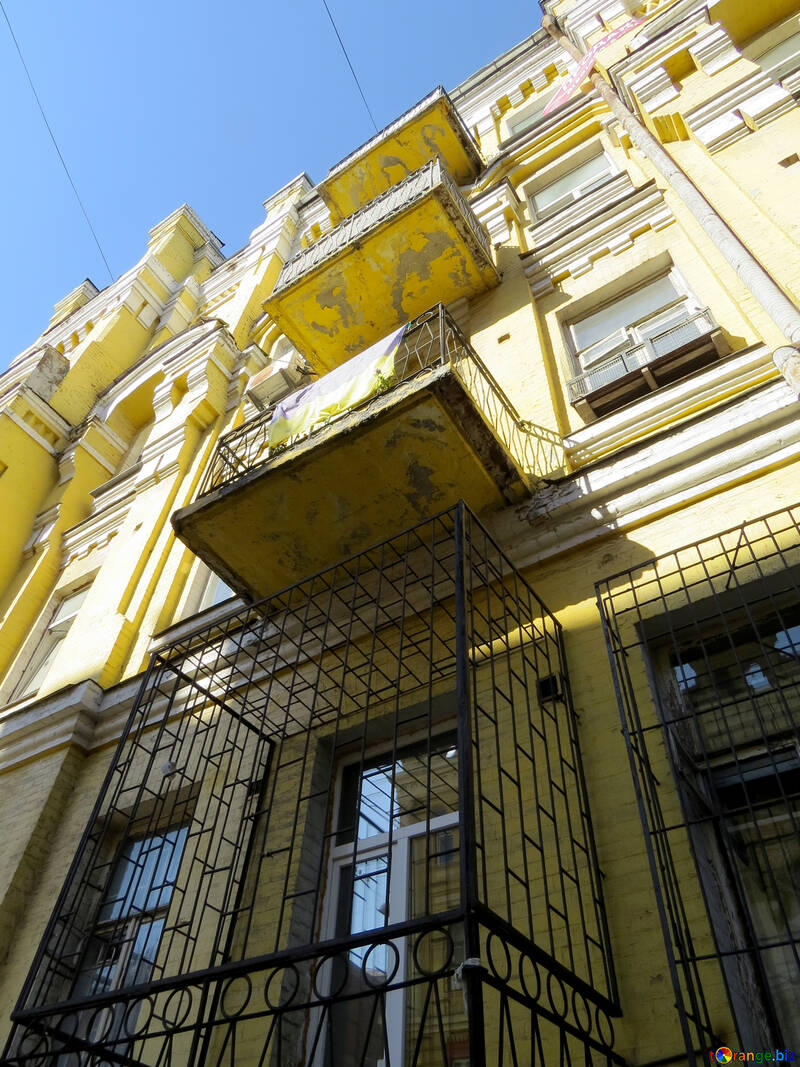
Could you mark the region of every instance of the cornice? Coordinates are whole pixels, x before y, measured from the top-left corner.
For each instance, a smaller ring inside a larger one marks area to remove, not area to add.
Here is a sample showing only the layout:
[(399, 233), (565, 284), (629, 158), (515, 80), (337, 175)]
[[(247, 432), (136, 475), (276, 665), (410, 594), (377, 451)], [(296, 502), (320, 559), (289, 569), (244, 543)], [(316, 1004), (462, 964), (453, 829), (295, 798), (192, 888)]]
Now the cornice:
[(538, 491), (524, 506), (507, 510), (489, 523), (517, 567), (525, 568), (604, 537), (625, 531), (792, 462), (800, 458), (800, 422), (796, 417), (796, 397), (785, 381), (779, 379), (666, 432)]
[(86, 752), (91, 747), (103, 695), (101, 687), (92, 680), (86, 680), (40, 699), (32, 698), (9, 706), (0, 712), (0, 772), (45, 755), (49, 752), (67, 745), (75, 745)]
[[(48, 326), (34, 344), (20, 353), (11, 364), (11, 369), (45, 343), (55, 346), (67, 342), (73, 333), (77, 333), (82, 340), (87, 323), (91, 320), (95, 328), (103, 318), (129, 299), (130, 290), (143, 270), (149, 270), (170, 294), (175, 287), (175, 280), (150, 251), (149, 252), (132, 267), (112, 283), (62, 321), (52, 326)], [(141, 288), (144, 300), (160, 302), (149, 287), (142, 283)]]
[(798, 71), (785, 75), (781, 83), (774, 81), (768, 73), (759, 70), (706, 100), (699, 106), (684, 113), (684, 120), (696, 139), (710, 152), (718, 152), (798, 106), (794, 96), (782, 83), (787, 83), (792, 91), (797, 91)]
[[(563, 49), (542, 31), (542, 37), (536, 35), (529, 39), (529, 45), (518, 55), (503, 64), (501, 56), (498, 65), (485, 68), (485, 76), (471, 88), (463, 91), (457, 90), (450, 96), (456, 104), (459, 115), (467, 128), (485, 128), (488, 118), (493, 125), (495, 115), (502, 113), (509, 106), (516, 106), (530, 95), (530, 91), (544, 88), (551, 80), (547, 73), (554, 67), (558, 74), (564, 74), (574, 67), (574, 63)], [(508, 99), (507, 107), (500, 107), (500, 100)]]
[(67, 443), (72, 429), (69, 423), (26, 385), (22, 384), (15, 389), (13, 398), (5, 409), (4, 414), (39, 446), (52, 456), (57, 456)]

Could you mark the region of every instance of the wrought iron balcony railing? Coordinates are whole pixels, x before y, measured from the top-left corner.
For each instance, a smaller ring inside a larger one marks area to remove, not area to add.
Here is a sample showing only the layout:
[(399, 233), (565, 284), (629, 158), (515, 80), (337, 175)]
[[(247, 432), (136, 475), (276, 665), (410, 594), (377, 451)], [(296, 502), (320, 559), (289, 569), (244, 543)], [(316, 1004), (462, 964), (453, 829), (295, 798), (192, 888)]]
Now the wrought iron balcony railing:
[[(628, 345), (609, 358), (595, 364), (569, 381), (567, 387), (570, 401), (574, 402), (606, 386), (610, 385), (627, 374), (653, 363), (664, 357), (682, 350), (694, 342), (702, 344), (717, 328), (717, 324), (707, 308), (660, 332), (652, 334), (636, 342), (634, 333), (629, 330), (620, 330), (621, 345)], [(587, 355), (585, 350), (579, 357)]]
[[(406, 381), (431, 368), (448, 364), (476, 404), (483, 418), (522, 474), (535, 481), (560, 470), (564, 464), (562, 440), (558, 434), (522, 419), (514, 405), (443, 306), (439, 304), (410, 322), (406, 328), (396, 356), (393, 385)], [(202, 488), (204, 494), (228, 485), (270, 459), (268, 432), (272, 414), (268, 411), (257, 415), (222, 437)], [(350, 411), (368, 407), (375, 398), (369, 398)]]
[(491, 263), (491, 247), (488, 236), (465, 199), (439, 159), (434, 159), (348, 217), (327, 234), (286, 262), (278, 278), (272, 295), (277, 296), (300, 278), (355, 243), (364, 241), (370, 233), (430, 194), (438, 185), (444, 188), (453, 207), (459, 214), (474, 239), (483, 250), (487, 258)]

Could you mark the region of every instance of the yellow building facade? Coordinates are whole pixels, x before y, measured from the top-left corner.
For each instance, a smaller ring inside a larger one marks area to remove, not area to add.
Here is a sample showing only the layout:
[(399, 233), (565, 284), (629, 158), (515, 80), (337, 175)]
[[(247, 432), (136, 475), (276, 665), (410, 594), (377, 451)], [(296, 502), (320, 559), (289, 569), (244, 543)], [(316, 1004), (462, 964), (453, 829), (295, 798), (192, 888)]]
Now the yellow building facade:
[(0, 379), (0, 707), (0, 942), (3, 1063), (31, 1067), (95, 1064), (321, 1067), (700, 1064), (722, 1047), (788, 1061), (800, 1048), (800, 19), (794, 2), (546, 0), (543, 27), (450, 92), (438, 88), (314, 183), (304, 173), (273, 194), (246, 246), (226, 258), (214, 233), (186, 204), (151, 230), (144, 258), (102, 292), (87, 280), (57, 304), (49, 326)]

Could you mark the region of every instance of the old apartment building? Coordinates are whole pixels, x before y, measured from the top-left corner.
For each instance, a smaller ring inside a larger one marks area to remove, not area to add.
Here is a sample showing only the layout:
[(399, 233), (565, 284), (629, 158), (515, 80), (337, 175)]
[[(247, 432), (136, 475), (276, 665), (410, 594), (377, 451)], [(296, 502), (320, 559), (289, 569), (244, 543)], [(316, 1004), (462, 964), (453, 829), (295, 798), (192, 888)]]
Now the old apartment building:
[(634, 10), (619, 0), (546, 0), (544, 26), (451, 91), (437, 88), (314, 183), (303, 173), (270, 196), (246, 246), (226, 258), (212, 230), (186, 205), (152, 228), (142, 260), (101, 292), (88, 280), (60, 301), (47, 328), (0, 379), (0, 995), (5, 1063), (17, 1067), (413, 1067), (701, 1064), (717, 1048), (800, 1050), (800, 41), (798, 4), (784, 0), (654, 0)]

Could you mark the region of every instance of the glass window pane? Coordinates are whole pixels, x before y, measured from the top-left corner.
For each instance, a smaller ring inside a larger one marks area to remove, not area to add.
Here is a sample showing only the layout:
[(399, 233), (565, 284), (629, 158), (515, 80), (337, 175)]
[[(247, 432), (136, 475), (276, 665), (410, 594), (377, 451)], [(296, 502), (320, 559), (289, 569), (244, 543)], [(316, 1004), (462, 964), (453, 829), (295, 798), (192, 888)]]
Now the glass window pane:
[(800, 937), (800, 840), (797, 829), (800, 824), (800, 806), (795, 798), (764, 806), (756, 805), (753, 810), (726, 820), (757, 941), (762, 946), (776, 946), (762, 948), (761, 957), (770, 991), (780, 1020), (783, 1040), (790, 1045), (800, 1044), (800, 1018), (796, 1012), (798, 968), (796, 954)]
[(164, 923), (163, 918), (147, 922), (142, 922), (138, 927), (131, 951), (122, 984), (127, 985), (133, 985), (148, 981), (152, 976), (156, 961), (156, 957)]
[(618, 329), (630, 326), (674, 301), (680, 296), (672, 279), (667, 275), (629, 294), (600, 310), (573, 324), (572, 329), (577, 348), (581, 350), (608, 336)]
[(52, 620), (51, 625), (63, 621), (68, 618), (72, 618), (76, 614), (88, 595), (89, 587), (85, 587), (62, 598), (54, 615)]
[(424, 833), (411, 839), (410, 871), (408, 891), (408, 918), (416, 918), (444, 912), (459, 905), (460, 897), (459, 833), (457, 826), (433, 833), (428, 839)]
[(124, 916), (167, 907), (170, 901), (186, 837), (187, 827), (181, 827), (162, 834), (130, 840), (126, 843), (115, 869), (100, 915), (100, 922), (115, 920)]
[(544, 109), (550, 100), (555, 95), (556, 89), (544, 95), (539, 99), (529, 105), (524, 114), (509, 123), (510, 136), (514, 136), (533, 126), (541, 120)]
[(15, 698), (19, 699), (34, 694), (39, 690), (50, 667), (55, 659), (66, 634), (46, 634), (33, 656), (15, 691)]
[(609, 159), (602, 153), (593, 157), (555, 181), (534, 194), (532, 198), (537, 212), (541, 212), (570, 193), (589, 183), (594, 179), (598, 180), (610, 173), (611, 169), (611, 164)]
[(458, 764), (454, 733), (449, 733), (432, 739), (430, 751), (426, 743), (401, 750), (395, 762), (388, 760), (376, 761), (363, 767), (351, 765), (344, 772), (337, 843), (342, 844), (353, 840), (353, 828), (356, 824), (358, 841), (399, 830), (458, 809)]

